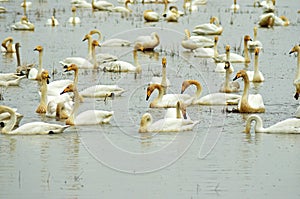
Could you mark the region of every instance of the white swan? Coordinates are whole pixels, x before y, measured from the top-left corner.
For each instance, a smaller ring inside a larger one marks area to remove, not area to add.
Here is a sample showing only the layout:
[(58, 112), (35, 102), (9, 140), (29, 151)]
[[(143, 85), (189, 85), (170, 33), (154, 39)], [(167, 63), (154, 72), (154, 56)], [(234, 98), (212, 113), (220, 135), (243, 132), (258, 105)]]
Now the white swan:
[(112, 10), (114, 6), (112, 3), (102, 0), (98, 1), (92, 0), (92, 8), (93, 10), (104, 11), (112, 11)]
[(276, 1), (274, 0), (265, 0), (261, 2), (260, 5), (262, 8), (264, 13), (274, 12), (275, 10), (275, 5)]
[(122, 47), (126, 46), (126, 47), (131, 45), (132, 42), (128, 40), (124, 39), (116, 38), (111, 38), (113, 39), (105, 40), (101, 45), (101, 46), (106, 47)]
[(58, 26), (59, 24), (58, 20), (53, 16), (52, 15), (51, 19), (47, 19), (46, 25), (53, 26)]
[(170, 6), (169, 10), (163, 14), (164, 19), (168, 22), (178, 22), (179, 17), (181, 16), (179, 12), (178, 13), (178, 8), (175, 6)]
[(129, 3), (131, 3), (131, 0), (125, 0), (125, 7), (119, 6), (113, 7), (112, 10), (113, 12), (117, 12), (125, 14), (130, 14), (132, 11), (128, 6)]
[[(226, 62), (230, 62), (230, 53), (231, 55), (230, 50), (230, 45), (226, 45), (225, 48), (225, 62), (221, 62), (217, 63), (216, 67), (214, 71), (217, 72), (218, 72), (222, 73), (227, 71), (226, 68)], [(223, 61), (224, 57), (224, 54), (220, 54), (222, 55), (215, 56), (213, 57), (215, 60), (220, 59), (220, 56)], [(234, 72), (234, 68), (232, 64), (230, 63), (230, 71)]]
[(193, 99), (192, 104), (207, 105), (234, 105), (238, 104), (238, 103), (241, 98), (241, 96), (240, 95), (225, 93), (212, 93), (207, 95), (200, 98), (201, 93), (202, 91), (202, 87), (200, 83), (196, 80), (185, 80), (182, 84), (181, 93), (182, 93), (191, 85), (195, 85), (197, 89), (194, 96), (191, 98)]
[(159, 36), (156, 32), (152, 32), (150, 36), (141, 36), (137, 37), (134, 43), (134, 49), (137, 50), (145, 51), (148, 50), (154, 50), (154, 48), (160, 44), (160, 40)]
[(184, 0), (184, 2), (183, 7), (185, 11), (194, 12), (194, 11), (198, 11), (198, 5), (204, 5), (206, 4), (206, 0), (205, 0), (204, 4), (197, 4), (197, 2), (201, 3), (200, 0), (195, 1), (195, 0), (194, 1), (190, 0)]
[(234, 81), (239, 78), (243, 78), (244, 82), (244, 88), (242, 97), (238, 105), (237, 111), (241, 113), (260, 113), (265, 112), (265, 107), (264, 105), (262, 96), (259, 94), (248, 94), (249, 86), (249, 79), (247, 74), (245, 70), (242, 70), (238, 71), (234, 79), (232, 80)]
[(19, 49), (21, 46), (19, 42), (18, 41), (15, 45), (16, 51), (17, 65), (16, 74), (19, 75), (26, 75), (28, 78), (28, 74), (29, 72), (32, 68), (34, 64), (21, 64), (20, 52)]
[(29, 22), (27, 17), (26, 16), (22, 16), (21, 20), (18, 22), (17, 22), (10, 27), (15, 30), (30, 31), (34, 31), (35, 27), (33, 23)]
[(254, 51), (255, 47), (256, 48), (262, 49), (263, 46), (261, 42), (257, 40), (257, 29), (256, 25), (253, 29), (254, 33), (253, 41), (249, 41), (247, 42), (247, 46), (250, 51)]
[(78, 8), (92, 8), (92, 4), (87, 2), (88, 1), (82, 0), (72, 0), (71, 3), (72, 5)]
[[(197, 34), (200, 35), (221, 35), (223, 31), (223, 27), (221, 26), (217, 17), (214, 16), (210, 18), (210, 23), (207, 23), (195, 26), (193, 31), (192, 32)], [(215, 23), (217, 24), (214, 24)]]
[[(252, 41), (251, 37), (249, 35), (245, 35), (244, 38), (244, 57), (238, 54), (234, 53), (230, 53), (230, 60), (228, 60), (232, 63), (250, 63), (250, 61), (248, 49), (247, 45), (248, 41)], [(217, 57), (213, 57), (213, 59), (217, 62), (222, 62), (226, 61), (226, 54), (222, 54)]]
[(13, 73), (0, 73), (0, 86), (6, 86), (4, 87), (11, 86), (19, 86), (21, 79), (25, 78), (25, 76), (19, 76)]
[(232, 72), (233, 72), (232, 68), (230, 66), (230, 62), (226, 61), (225, 64), (225, 65), (224, 69), (226, 70), (225, 81), (221, 86), (220, 92), (229, 93), (234, 92), (238, 92), (240, 88), (240, 86), (238, 82), (236, 82), (230, 81), (230, 77)]
[(287, 17), (285, 16), (281, 16), (279, 17), (277, 16), (273, 13), (269, 13), (261, 15), (258, 23), (260, 27), (264, 27), (269, 28), (275, 26), (288, 26), (290, 23)]
[(192, 36), (190, 35), (190, 31), (187, 29), (185, 29), (185, 36), (184, 40), (182, 40), (181, 44), (185, 49), (194, 50), (198, 48), (205, 47), (205, 48), (209, 48), (214, 46), (214, 41), (212, 39), (202, 36)]
[(72, 17), (69, 18), (68, 22), (74, 25), (79, 24), (81, 21), (79, 17), (76, 17), (76, 8), (74, 5), (71, 10), (72, 12)]
[(39, 52), (39, 56), (38, 69), (33, 68), (31, 69), (30, 70), (28, 75), (28, 79), (33, 80), (40, 80), (41, 73), (43, 70), (42, 61), (43, 51), (43, 47), (39, 45), (35, 47), (34, 51), (38, 51)]
[(195, 57), (209, 58), (214, 57), (218, 57), (218, 52), (217, 48), (218, 36), (215, 36), (214, 39), (214, 43), (213, 48), (207, 48), (201, 47), (194, 50), (193, 51)]
[(6, 53), (12, 53), (16, 52), (15, 45), (14, 43), (13, 45), (13, 39), (12, 37), (8, 37), (4, 39), (1, 44), (1, 52)]
[(275, 124), (269, 127), (265, 128), (263, 126), (263, 122), (259, 115), (250, 115), (247, 119), (246, 123), (245, 132), (246, 133), (250, 133), (252, 120), (253, 121), (255, 121), (255, 125), (254, 127), (255, 133), (266, 133), (285, 134), (299, 134), (300, 132), (300, 119), (296, 118), (292, 118), (286, 119)]
[(297, 55), (297, 68), (296, 75), (294, 79), (294, 82), (293, 83), (296, 88), (296, 93), (294, 97), (297, 101), (298, 100), (300, 92), (300, 47), (299, 45), (295, 45), (290, 51), (289, 54), (296, 53)]
[(181, 119), (179, 118), (186, 119), (191, 119), (188, 116), (186, 109), (186, 106), (180, 101), (178, 101), (175, 108), (167, 108), (165, 114), (164, 118), (174, 118)]
[(234, 2), (231, 6), (230, 9), (234, 11), (235, 12), (237, 12), (240, 8), (241, 7), (237, 4), (237, 0), (234, 0)]
[(193, 129), (195, 125), (199, 123), (199, 121), (195, 121), (182, 119), (172, 118), (167, 118), (161, 119), (153, 123), (153, 119), (150, 113), (146, 113), (142, 116), (140, 124), (139, 133), (154, 132), (174, 132), (185, 131), (189, 131)]
[(111, 118), (112, 117), (114, 112), (113, 111), (93, 110), (89, 110), (82, 112), (78, 115), (77, 114), (77, 109), (79, 108), (80, 98), (79, 94), (76, 87), (72, 84), (70, 84), (61, 94), (68, 92), (73, 92), (74, 94), (74, 99), (75, 103), (72, 111), (69, 117), (66, 121), (67, 126), (68, 125), (94, 125), (98, 124), (109, 123)]
[(256, 82), (262, 82), (264, 81), (264, 77), (262, 73), (261, 74), (261, 70), (260, 72), (258, 66), (259, 48), (255, 48), (255, 52), (253, 53), (255, 53), (254, 64), (254, 71), (246, 71), (249, 79), (249, 81)]
[(23, 0), (23, 1), (20, 6), (23, 7), (30, 7), (32, 4), (32, 2), (29, 2), (25, 0)]
[(168, 88), (171, 84), (169, 80), (168, 78), (167, 80), (166, 73), (166, 66), (167, 62), (166, 57), (163, 57), (162, 60), (162, 76), (160, 77), (152, 77), (151, 82), (150, 80), (150, 84), (158, 84), (162, 85), (163, 89), (164, 89), (164, 93), (166, 94), (167, 86)]
[(6, 13), (7, 11), (5, 7), (1, 6), (0, 7), (0, 13)]
[(1, 113), (2, 112), (7, 111), (10, 115), (10, 119), (8, 123), (2, 128), (1, 133), (5, 134), (14, 135), (37, 135), (50, 134), (54, 134), (63, 133), (64, 130), (69, 127), (68, 125), (64, 125), (64, 126), (56, 124), (52, 124), (43, 122), (33, 122), (27, 123), (13, 130), (12, 130), (17, 122), (17, 118), (16, 114), (14, 110), (6, 106), (0, 106)]
[(143, 12), (143, 17), (146, 22), (158, 22), (160, 18), (159, 14), (156, 12), (150, 9), (146, 10)]
[(186, 94), (164, 94), (164, 90), (162, 86), (159, 84), (151, 84), (147, 87), (147, 91), (146, 100), (150, 100), (149, 99), (154, 90), (158, 89), (158, 96), (150, 103), (149, 107), (152, 108), (169, 108), (176, 107), (177, 101), (181, 101), (186, 105), (188, 106), (189, 105), (192, 103), (193, 99), (190, 95)]

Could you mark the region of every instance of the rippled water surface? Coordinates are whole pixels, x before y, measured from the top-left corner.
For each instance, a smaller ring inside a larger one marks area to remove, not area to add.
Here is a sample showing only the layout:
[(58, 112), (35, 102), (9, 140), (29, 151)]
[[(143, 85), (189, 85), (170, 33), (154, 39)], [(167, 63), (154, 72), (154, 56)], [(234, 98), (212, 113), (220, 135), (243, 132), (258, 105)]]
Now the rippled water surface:
[[(170, 93), (179, 93), (183, 79), (197, 79), (203, 84), (203, 94), (217, 92), (225, 76), (214, 72), (215, 64), (211, 59), (195, 58), (192, 53), (182, 48), (180, 43), (184, 36), (184, 29), (192, 30), (194, 26), (207, 22), (211, 16), (217, 16), (225, 30), (217, 43), (219, 52), (224, 52), (224, 45), (229, 44), (240, 53), (242, 37), (247, 34), (253, 36), (253, 28), (262, 12), (261, 8), (254, 8), (252, 0), (240, 1), (241, 10), (237, 13), (230, 13), (231, 1), (211, 0), (204, 6), (200, 6), (198, 11), (186, 14), (176, 23), (168, 23), (163, 20), (156, 23), (144, 23), (142, 16), (143, 10), (151, 8), (160, 13), (163, 13), (163, 5), (141, 3), (130, 5), (133, 12), (131, 16), (122, 16), (118, 13), (94, 12), (89, 9), (78, 9), (77, 14), (82, 23), (75, 26), (68, 24), (67, 20), (71, 15), (71, 5), (69, 1), (47, 0), (32, 0), (33, 4), (27, 12), (29, 20), (37, 27), (34, 32), (14, 31), (9, 27), (23, 15), (23, 9), (19, 6), (21, 1), (10, 0), (1, 3), (9, 12), (0, 15), (0, 40), (12, 35), (15, 42), (21, 42), (21, 63), (38, 63), (38, 54), (33, 50), (37, 44), (44, 46), (43, 66), (52, 73), (52, 80), (67, 78), (72, 79), (74, 74), (64, 73), (59, 61), (69, 56), (87, 57), (87, 43), (82, 41), (84, 35), (94, 28), (99, 29), (106, 40), (112, 38), (120, 38), (134, 41), (137, 36), (149, 34), (155, 31), (160, 35), (161, 43), (153, 53), (138, 53), (138, 62), (142, 67), (142, 75), (111, 73), (90, 70), (80, 71), (79, 82), (80, 89), (96, 84), (117, 84), (127, 90), (123, 95), (112, 100), (88, 99), (81, 105), (80, 110), (93, 109), (113, 110), (115, 113), (110, 124), (93, 126), (70, 127), (63, 134), (44, 136), (14, 136), (0, 135), (0, 198), (168, 198), (299, 198), (300, 174), (300, 135), (248, 134), (243, 132), (247, 115), (224, 113), (225, 107), (191, 106), (187, 110), (191, 118), (200, 121), (193, 131), (176, 133), (139, 134), (138, 129), (141, 116), (147, 111), (151, 113), (155, 120), (163, 117), (165, 109), (148, 109), (150, 102), (145, 100), (147, 84), (153, 75), (160, 73), (162, 56), (167, 56), (167, 75), (171, 82)], [(263, 44), (264, 48), (259, 57), (259, 65), (266, 82), (259, 84), (251, 84), (250, 93), (260, 93), (263, 97), (267, 112), (259, 115), (263, 118), (265, 127), (294, 116), (298, 103), (293, 97), (295, 88), (292, 83), (295, 76), (297, 61), (296, 56), (287, 54), (295, 44), (299, 44), (299, 31), (300, 15), (296, 13), (300, 9), (298, 0), (283, 1), (278, 0), (276, 15), (286, 15), (290, 20), (290, 26), (271, 29), (258, 28), (258, 38)], [(11, 87), (1, 90), (4, 99), (1, 104), (17, 108), (24, 116), (22, 124), (33, 121), (42, 121), (63, 124), (63, 122), (34, 113), (39, 101), (37, 82), (23, 79), (19, 87)], [(119, 59), (134, 63), (131, 47), (102, 47), (97, 49), (97, 53), (105, 52), (117, 55)], [(16, 65), (15, 55), (1, 55), (0, 60), (0, 72), (14, 72)], [(60, 25), (54, 28), (45, 25), (47, 19), (51, 17), (53, 7)], [(253, 69), (253, 54), (251, 54), (251, 63), (247, 66), (240, 64), (234, 64), (235, 72), (244, 68)], [(181, 10), (183, 2), (178, 1), (177, 5)], [(186, 92), (191, 94), (195, 91), (191, 88)], [(150, 101), (158, 94), (153, 92)], [(118, 5), (118, 1), (112, 0), (113, 4)]]

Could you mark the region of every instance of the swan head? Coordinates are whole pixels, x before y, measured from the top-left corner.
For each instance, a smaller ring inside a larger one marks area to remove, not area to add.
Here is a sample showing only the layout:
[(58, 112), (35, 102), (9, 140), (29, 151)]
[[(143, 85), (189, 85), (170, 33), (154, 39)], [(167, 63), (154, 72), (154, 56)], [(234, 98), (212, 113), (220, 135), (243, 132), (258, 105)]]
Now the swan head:
[(166, 57), (163, 57), (162, 60), (162, 65), (165, 66), (166, 66), (167, 62)]
[(219, 39), (219, 37), (217, 36), (214, 37), (214, 42), (217, 43)]
[(163, 91), (163, 89), (161, 85), (159, 84), (151, 84), (147, 87), (147, 91), (146, 100), (150, 100), (149, 99), (154, 90), (157, 89), (161, 92)]
[(230, 45), (226, 45), (225, 47), (225, 51), (228, 52), (230, 51)]
[(225, 65), (224, 68), (225, 70), (230, 69), (230, 62), (229, 61), (225, 61)]
[(148, 126), (152, 123), (152, 117), (150, 113), (145, 113), (142, 117), (140, 123), (139, 133), (146, 133), (148, 129), (147, 130)]
[(212, 16), (210, 19), (210, 24), (214, 24), (219, 25), (219, 20), (216, 16)]
[(72, 64), (68, 66), (66, 64), (64, 67), (65, 71), (63, 72), (72, 71), (73, 70), (74, 71), (78, 70), (78, 66), (76, 64)]
[(248, 43), (246, 42), (251, 41), (252, 41), (251, 37), (249, 35), (245, 35), (244, 38), (244, 42)]
[(74, 5), (71, 10), (73, 13), (76, 12), (76, 7)]
[(44, 80), (46, 80), (47, 84), (49, 84), (49, 80), (51, 77), (50, 78), (49, 73), (47, 70), (43, 70), (45, 71), (42, 71), (41, 75), (41, 79)]
[(61, 95), (65, 93), (72, 92), (75, 90), (75, 85), (74, 84), (70, 84), (59, 94)]
[(233, 80), (234, 81), (240, 78), (245, 78), (243, 77), (247, 76), (247, 74), (245, 70), (240, 70), (240, 72), (239, 70)]
[(92, 42), (92, 46), (97, 47), (95, 46), (101, 47), (100, 43), (96, 40), (93, 40)]
[(256, 47), (254, 51), (254, 53), (257, 57), (258, 56), (260, 51), (258, 47)]
[(43, 51), (43, 47), (39, 45), (35, 47), (34, 50), (35, 51), (42, 52)]
[(24, 21), (24, 22), (28, 22), (28, 18), (26, 16), (22, 16), (21, 18), (21, 22)]
[[(296, 45), (290, 50), (289, 54), (291, 54), (296, 52), (300, 52), (300, 46), (298, 45)], [(299, 56), (299, 55), (298, 54), (298, 56)]]

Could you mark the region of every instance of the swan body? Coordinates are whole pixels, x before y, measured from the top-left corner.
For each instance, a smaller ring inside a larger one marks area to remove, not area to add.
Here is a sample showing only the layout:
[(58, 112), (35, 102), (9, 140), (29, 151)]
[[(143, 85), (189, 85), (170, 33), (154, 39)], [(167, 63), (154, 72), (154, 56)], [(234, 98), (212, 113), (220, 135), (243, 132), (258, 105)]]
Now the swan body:
[(64, 79), (66, 80), (59, 80), (53, 81), (48, 84), (48, 96), (59, 96), (61, 91), (70, 84), (74, 82), (73, 81), (68, 79)]
[(195, 57), (209, 58), (212, 57), (218, 57), (218, 52), (217, 48), (218, 36), (215, 36), (214, 39), (213, 44), (213, 48), (207, 48), (201, 47), (194, 50), (193, 51)]
[(66, 122), (67, 125), (94, 125), (98, 124), (109, 123), (111, 118), (112, 117), (114, 112), (113, 111), (93, 110), (88, 110), (83, 112), (76, 116), (77, 110), (79, 107), (80, 97), (76, 87), (72, 84), (70, 84), (61, 94), (68, 92), (73, 92), (75, 100), (74, 98), (75, 103), (72, 111)]
[(251, 125), (252, 121), (255, 121), (255, 125), (254, 127), (255, 133), (266, 133), (285, 134), (299, 134), (300, 132), (300, 119), (296, 118), (290, 118), (279, 122), (269, 127), (265, 128), (263, 126), (263, 122), (259, 115), (252, 115), (247, 118), (245, 131), (246, 133), (250, 133)]
[(5, 7), (1, 6), (0, 7), (0, 13), (6, 13), (7, 11)]
[(70, 126), (65, 125), (51, 124), (43, 122), (35, 122), (27, 123), (13, 130), (12, 130), (16, 124), (17, 118), (16, 114), (14, 110), (6, 106), (0, 106), (1, 113), (2, 112), (8, 112), (10, 115), (10, 119), (8, 123), (4, 126), (1, 131), (3, 134), (18, 135), (37, 135), (50, 134), (54, 134), (63, 133), (64, 130)]
[(0, 73), (0, 86), (19, 86), (21, 79), (25, 78), (25, 76), (17, 76), (16, 74), (12, 73)]
[(113, 62), (118, 60), (118, 57), (117, 56), (106, 53), (100, 53), (96, 55), (97, 64), (100, 65), (104, 63)]
[[(221, 25), (220, 27), (219, 21), (217, 17), (213, 17), (210, 19), (210, 23), (203, 24), (195, 26), (193, 31), (192, 32), (199, 35), (221, 35), (223, 31), (223, 29)], [(217, 24), (214, 24), (215, 23)]]
[(139, 131), (140, 133), (153, 132), (174, 132), (185, 131), (189, 131), (193, 129), (195, 125), (199, 123), (199, 121), (195, 121), (182, 119), (172, 118), (167, 118), (161, 119), (153, 123), (153, 119), (150, 113), (145, 113), (142, 117), (141, 119)]
[(52, 15), (51, 19), (47, 19), (47, 21), (46, 25), (53, 26), (58, 26), (59, 24), (58, 20), (53, 16)]
[(294, 79), (294, 82), (293, 83), (296, 89), (296, 93), (294, 97), (297, 101), (299, 96), (300, 90), (300, 47), (299, 45), (295, 45), (290, 51), (289, 54), (296, 53), (297, 55), (297, 70), (296, 75)]
[(108, 97), (112, 95), (116, 96), (120, 96), (121, 94), (125, 92), (125, 90), (117, 85), (96, 85), (87, 88), (79, 92), (81, 96), (86, 97), (93, 97), (97, 98), (102, 97)]
[(158, 22), (160, 18), (159, 14), (156, 12), (152, 10), (145, 10), (143, 13), (144, 20), (147, 22)]
[(68, 66), (72, 64), (75, 64), (79, 67), (77, 68), (86, 69), (94, 69), (94, 65), (88, 60), (84, 58), (80, 57), (68, 57), (66, 58), (62, 61), (58, 62), (63, 66), (67, 65)]
[(23, 16), (19, 22), (17, 22), (10, 27), (15, 30), (30, 31), (34, 31), (35, 27), (33, 23), (29, 22), (26, 16)]
[(225, 81), (221, 86), (220, 91), (221, 92), (227, 93), (238, 92), (240, 88), (240, 86), (238, 82), (236, 82), (230, 81), (230, 76), (233, 71), (230, 66), (230, 62), (227, 61), (226, 60), (224, 69), (226, 70)]
[(178, 11), (177, 7), (173, 6), (171, 6), (167, 12), (163, 14), (164, 19), (168, 22), (178, 22), (179, 16), (180, 18), (180, 13)]
[(241, 7), (237, 4), (236, 0), (233, 1), (235, 2), (231, 5), (230, 9), (234, 11), (235, 12), (239, 10), (240, 8)]
[(131, 3), (131, 0), (125, 0), (125, 7), (119, 6), (113, 7), (112, 10), (113, 12), (117, 12), (126, 14), (130, 14), (132, 11), (128, 6), (129, 3)]
[(253, 41), (249, 41), (247, 42), (247, 46), (250, 51), (254, 51), (255, 47), (256, 48), (262, 49), (263, 46), (261, 42), (257, 40), (257, 27), (255, 26), (253, 30), (254, 30), (254, 34)]
[(135, 72), (137, 69), (137, 67), (128, 62), (124, 61), (114, 61), (112, 62), (104, 63), (99, 67), (102, 69), (106, 72)]
[(261, 2), (260, 5), (262, 8), (264, 13), (274, 12), (275, 10), (275, 0), (265, 0)]
[(68, 22), (74, 25), (77, 24), (79, 24), (81, 21), (79, 17), (76, 17), (76, 8), (77, 7), (73, 6), (71, 12), (72, 10), (72, 17), (69, 18)]
[(258, 66), (258, 62), (259, 48), (256, 48), (255, 50), (254, 67), (254, 71), (246, 71), (249, 79), (249, 81), (256, 82), (262, 82), (264, 81), (264, 77), (262, 73), (259, 71)]
[(209, 48), (214, 46), (214, 41), (212, 39), (202, 36), (191, 36), (189, 30), (187, 29), (185, 29), (185, 37), (183, 41), (182, 40), (181, 45), (185, 48), (190, 50), (194, 50), (201, 47)]
[(186, 106), (180, 101), (178, 101), (175, 108), (167, 108), (165, 114), (164, 118), (175, 118), (179, 119), (182, 118), (186, 119), (190, 119), (187, 114), (186, 110)]
[(6, 38), (5, 38), (1, 44), (1, 52), (8, 53), (12, 53), (16, 52), (15, 44), (13, 44), (13, 39), (12, 37), (8, 37)]
[(152, 32), (150, 36), (141, 36), (137, 37), (134, 43), (134, 50), (139, 50), (143, 51), (148, 50), (152, 50), (157, 46), (160, 44), (160, 40), (159, 36), (156, 32)]
[(287, 17), (283, 16), (278, 17), (273, 13), (268, 13), (260, 16), (259, 23), (258, 21), (259, 26), (269, 28), (275, 26), (288, 26), (290, 23)]
[(247, 74), (245, 70), (240, 70), (236, 75), (234, 79), (232, 80), (234, 81), (239, 78), (243, 78), (244, 82), (244, 88), (242, 97), (238, 105), (238, 111), (241, 113), (260, 113), (265, 112), (265, 107), (264, 105), (262, 96), (259, 94), (254, 94), (250, 95), (248, 94), (249, 86), (249, 79)]
[(82, 0), (72, 0), (71, 3), (72, 5), (78, 8), (92, 8), (92, 4), (87, 2), (88, 1)]
[(185, 105), (189, 105), (192, 103), (193, 99), (190, 95), (186, 94), (164, 94), (164, 90), (162, 86), (159, 84), (152, 84), (148, 86), (147, 91), (146, 100), (150, 100), (149, 99), (154, 90), (158, 89), (158, 96), (151, 102), (149, 107), (152, 108), (172, 108), (176, 107), (177, 101), (182, 101)]
[(98, 1), (92, 0), (92, 6), (93, 10), (106, 11), (112, 11), (112, 10), (114, 6), (112, 3), (102, 0)]
[(119, 47), (130, 46), (131, 44), (131, 42), (127, 40), (124, 39), (114, 38), (112, 39), (110, 39), (105, 41), (100, 45), (104, 47), (106, 46), (107, 47)]

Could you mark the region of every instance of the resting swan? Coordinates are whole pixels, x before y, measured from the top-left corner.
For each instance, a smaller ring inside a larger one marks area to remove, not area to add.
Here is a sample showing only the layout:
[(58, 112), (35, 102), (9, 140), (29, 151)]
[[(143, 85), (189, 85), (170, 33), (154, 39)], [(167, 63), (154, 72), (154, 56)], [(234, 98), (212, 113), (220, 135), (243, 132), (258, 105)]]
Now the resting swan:
[(22, 16), (21, 20), (18, 22), (17, 22), (10, 27), (13, 27), (11, 28), (15, 30), (30, 31), (34, 31), (35, 27), (34, 24), (33, 24), (29, 22), (27, 17), (26, 16)]
[(125, 7), (119, 6), (113, 7), (112, 10), (113, 12), (117, 12), (125, 14), (130, 14), (132, 11), (128, 6), (129, 3), (131, 3), (131, 0), (125, 0)]
[(297, 101), (298, 100), (300, 91), (300, 47), (299, 45), (295, 45), (290, 51), (289, 54), (296, 53), (297, 55), (297, 69), (295, 78), (293, 83), (296, 88), (296, 93), (294, 97)]
[(275, 10), (275, 5), (276, 1), (274, 0), (265, 0), (261, 2), (260, 5), (262, 8), (264, 13), (274, 12)]
[(246, 124), (245, 133), (250, 133), (252, 120), (253, 121), (255, 121), (255, 125), (254, 127), (255, 133), (267, 133), (286, 134), (299, 134), (300, 132), (300, 119), (294, 118), (290, 118), (279, 122), (269, 127), (265, 128), (263, 126), (263, 122), (260, 116), (256, 115), (250, 115), (247, 119)]
[(265, 112), (265, 107), (264, 105), (262, 96), (259, 94), (253, 94), (249, 95), (248, 93), (249, 87), (249, 79), (247, 74), (245, 70), (241, 70), (239, 71), (238, 71), (234, 79), (232, 80), (234, 81), (239, 78), (243, 78), (244, 82), (244, 89), (242, 97), (240, 101), (239, 102), (237, 111), (241, 113), (261, 113)]
[(98, 124), (109, 123), (111, 118), (112, 117), (114, 112), (112, 111), (93, 110), (89, 110), (82, 112), (78, 115), (77, 116), (77, 111), (79, 107), (80, 103), (80, 97), (76, 87), (72, 84), (71, 84), (66, 88), (65, 88), (61, 94), (69, 92), (73, 92), (74, 94), (74, 99), (75, 103), (72, 111), (66, 122), (67, 125), (94, 125)]
[(202, 87), (200, 83), (196, 80), (185, 80), (182, 84), (181, 93), (182, 93), (191, 85), (195, 85), (197, 89), (194, 96), (191, 98), (193, 99), (192, 104), (207, 105), (237, 105), (241, 97), (240, 95), (224, 93), (212, 93), (200, 98), (200, 96), (202, 91)]
[(112, 11), (112, 10), (114, 6), (112, 3), (102, 0), (98, 1), (92, 0), (92, 8), (93, 10), (102, 11)]
[[(216, 67), (214, 71), (217, 72), (218, 72), (222, 73), (227, 71), (225, 67), (226, 67), (226, 62), (230, 62), (230, 45), (226, 45), (225, 48), (225, 62), (223, 62), (217, 63)], [(212, 57), (217, 59), (214, 60), (217, 61), (215, 60), (221, 61), (219, 60), (221, 57), (223, 61), (224, 57), (224, 54), (222, 54), (220, 55)], [(230, 64), (230, 69), (233, 73), (234, 69), (231, 63)]]
[(79, 24), (81, 21), (79, 17), (76, 17), (76, 8), (74, 5), (71, 10), (72, 12), (72, 17), (69, 18), (68, 22), (72, 24), (73, 25)]
[[(223, 31), (223, 29), (219, 22), (218, 18), (214, 16), (210, 18), (210, 23), (203, 24), (195, 26), (193, 31), (192, 32), (197, 34), (200, 35), (221, 35)], [(217, 24), (214, 24), (215, 23)]]
[(12, 53), (16, 52), (15, 45), (14, 43), (13, 45), (13, 39), (12, 37), (9, 37), (5, 38), (1, 44), (1, 52), (6, 53)]
[(179, 12), (178, 13), (178, 8), (175, 6), (170, 6), (169, 10), (163, 14), (164, 19), (168, 22), (178, 22), (180, 16), (181, 16)]
[(167, 90), (167, 89), (171, 84), (169, 80), (167, 79), (166, 74), (166, 66), (167, 62), (166, 57), (163, 57), (162, 60), (162, 76), (160, 77), (152, 77), (150, 84), (159, 84), (163, 87), (164, 91), (165, 94)]
[(4, 87), (11, 86), (19, 86), (21, 79), (25, 78), (25, 76), (19, 76), (13, 73), (0, 73), (0, 86), (6, 86)]
[(174, 132), (185, 131), (189, 131), (193, 129), (195, 125), (199, 123), (199, 121), (195, 121), (182, 119), (172, 118), (167, 118), (161, 119), (153, 123), (153, 119), (150, 113), (145, 113), (142, 117), (140, 123), (139, 133), (154, 132)]
[(143, 13), (144, 20), (147, 22), (158, 22), (160, 18), (158, 13), (152, 10), (148, 9), (149, 10), (145, 10)]
[(234, 11), (235, 12), (237, 12), (240, 8), (241, 7), (237, 4), (237, 0), (234, 0), (234, 2), (231, 6), (230, 9)]
[(198, 48), (209, 48), (214, 46), (214, 41), (212, 39), (202, 36), (192, 36), (190, 35), (190, 31), (187, 29), (185, 29), (185, 36), (184, 40), (182, 40), (181, 44), (185, 49), (194, 50)]
[(256, 48), (262, 49), (263, 46), (261, 42), (257, 40), (257, 27), (255, 26), (253, 30), (254, 30), (254, 34), (253, 41), (248, 41), (247, 44), (248, 48), (250, 51), (254, 51), (255, 47)]
[(134, 43), (134, 50), (138, 50), (145, 51), (150, 50), (148, 51), (153, 51), (155, 47), (159, 45), (160, 44), (160, 40), (159, 36), (156, 32), (152, 32), (150, 36), (141, 36), (137, 37)]
[(233, 71), (230, 66), (230, 62), (226, 61), (225, 64), (225, 65), (224, 69), (226, 70), (225, 81), (221, 86), (220, 92), (229, 93), (234, 92), (238, 92), (240, 88), (240, 86), (238, 82), (236, 82), (230, 81), (230, 78), (231, 74)]
[(214, 39), (213, 44), (214, 42), (213, 47), (214, 48), (209, 48), (201, 47), (194, 50), (193, 51), (195, 57), (209, 58), (213, 57), (217, 57), (218, 55), (217, 44), (218, 40), (218, 36), (215, 36)]
[(17, 64), (16, 73), (18, 75), (24, 75), (28, 76), (29, 71), (31, 70), (34, 64), (21, 64), (20, 51), (19, 49), (21, 46), (19, 42), (18, 41), (15, 45), (16, 51)]
[(269, 28), (275, 26), (288, 26), (290, 23), (287, 17), (283, 16), (278, 17), (277, 15), (276, 17), (274, 13), (268, 13), (260, 16), (259, 23), (258, 23), (260, 27), (264, 27)]
[(151, 84), (147, 87), (147, 91), (146, 100), (150, 100), (149, 99), (154, 90), (158, 89), (158, 96), (151, 102), (149, 107), (152, 108), (171, 108), (176, 107), (177, 101), (181, 101), (186, 105), (188, 106), (189, 105), (192, 103), (193, 99), (190, 95), (186, 94), (164, 94), (164, 90), (162, 86), (159, 84)]
[(254, 71), (246, 71), (249, 79), (249, 81), (256, 82), (262, 82), (264, 81), (264, 77), (262, 73), (259, 71), (258, 64), (259, 48), (255, 48), (255, 52), (254, 65)]
[(47, 21), (46, 25), (49, 25), (53, 27), (56, 26), (60, 25), (59, 24), (58, 20), (53, 16), (52, 15), (50, 19), (47, 19)]
[(32, 5), (32, 2), (29, 2), (25, 0), (23, 0), (23, 1), (20, 6), (23, 7), (28, 7)]
[(5, 134), (14, 135), (37, 135), (50, 134), (54, 134), (63, 133), (64, 130), (70, 126), (64, 125), (64, 126), (56, 124), (51, 124), (43, 122), (33, 122), (27, 123), (13, 130), (12, 129), (14, 128), (17, 121), (17, 117), (15, 111), (12, 109), (6, 106), (0, 106), (1, 113), (2, 112), (8, 112), (10, 115), (10, 119), (8, 123), (2, 128), (1, 133)]

